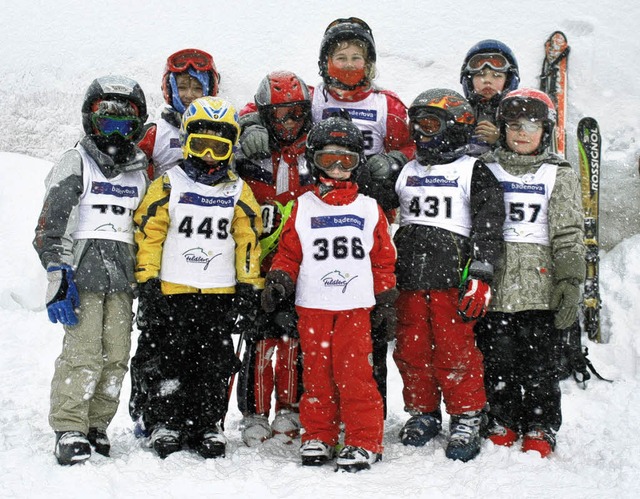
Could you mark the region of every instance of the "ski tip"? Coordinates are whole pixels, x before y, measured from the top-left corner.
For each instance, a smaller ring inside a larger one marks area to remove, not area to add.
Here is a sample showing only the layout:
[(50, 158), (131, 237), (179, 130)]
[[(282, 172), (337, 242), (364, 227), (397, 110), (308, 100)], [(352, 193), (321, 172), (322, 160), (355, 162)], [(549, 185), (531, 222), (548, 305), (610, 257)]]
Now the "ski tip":
[(556, 30), (548, 37), (548, 41), (551, 41), (555, 36), (557, 42), (561, 41), (563, 38), (566, 43), (567, 39), (566, 35), (562, 31)]

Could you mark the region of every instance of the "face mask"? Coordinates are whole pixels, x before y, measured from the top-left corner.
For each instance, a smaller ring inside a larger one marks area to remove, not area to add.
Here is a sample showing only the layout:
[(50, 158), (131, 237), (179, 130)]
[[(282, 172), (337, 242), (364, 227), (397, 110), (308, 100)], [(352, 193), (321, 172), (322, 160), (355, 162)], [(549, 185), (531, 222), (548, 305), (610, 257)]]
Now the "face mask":
[(340, 69), (333, 65), (332, 60), (329, 58), (327, 72), (330, 77), (334, 78), (344, 84), (350, 86), (355, 86), (360, 83), (365, 79), (365, 68), (357, 69)]

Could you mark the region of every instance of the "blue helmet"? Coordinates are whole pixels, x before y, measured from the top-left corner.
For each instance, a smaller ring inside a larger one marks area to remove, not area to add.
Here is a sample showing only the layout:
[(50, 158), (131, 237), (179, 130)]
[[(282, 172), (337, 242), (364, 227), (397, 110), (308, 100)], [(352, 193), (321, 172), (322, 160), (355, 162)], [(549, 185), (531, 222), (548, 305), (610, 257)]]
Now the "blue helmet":
[(505, 44), (497, 40), (491, 39), (487, 39), (479, 42), (468, 50), (461, 68), (460, 79), (465, 97), (470, 98), (473, 93), (473, 89), (472, 78), (474, 73), (483, 67), (479, 67), (476, 71), (470, 65), (475, 55), (482, 54), (501, 54), (506, 60), (507, 64), (504, 64), (499, 67), (495, 67), (490, 63), (487, 64), (494, 69), (499, 71), (506, 72), (507, 77), (505, 87), (503, 93), (505, 94), (510, 91), (517, 89), (520, 82), (518, 64), (515, 56), (512, 50)]

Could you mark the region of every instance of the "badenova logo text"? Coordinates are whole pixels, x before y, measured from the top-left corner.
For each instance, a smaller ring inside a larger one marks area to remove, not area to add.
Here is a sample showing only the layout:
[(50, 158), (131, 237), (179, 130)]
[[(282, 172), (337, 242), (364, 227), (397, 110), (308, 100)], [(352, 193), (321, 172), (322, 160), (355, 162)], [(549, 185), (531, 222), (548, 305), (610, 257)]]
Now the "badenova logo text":
[(125, 197), (133, 198), (138, 196), (138, 188), (135, 186), (124, 186), (110, 183), (106, 182), (101, 182), (93, 181), (91, 188), (91, 192), (95, 194), (101, 194), (110, 195), (122, 198)]

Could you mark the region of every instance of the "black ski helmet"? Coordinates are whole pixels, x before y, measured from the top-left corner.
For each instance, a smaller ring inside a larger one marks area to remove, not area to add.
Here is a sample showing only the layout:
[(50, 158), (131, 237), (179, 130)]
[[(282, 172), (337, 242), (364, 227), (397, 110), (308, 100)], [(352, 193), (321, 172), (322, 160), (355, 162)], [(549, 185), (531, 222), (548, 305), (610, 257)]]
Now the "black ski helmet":
[(330, 144), (334, 144), (348, 148), (352, 152), (358, 153), (360, 157), (360, 161), (358, 166), (351, 171), (355, 172), (365, 161), (364, 150), (364, 140), (361, 131), (351, 120), (345, 111), (338, 116), (332, 116), (313, 125), (307, 136), (305, 154), (307, 164), (311, 169), (315, 177), (324, 176), (324, 172), (315, 166), (314, 157), (315, 153)]
[(95, 105), (101, 101), (112, 99), (118, 100), (132, 104), (135, 109), (137, 109), (140, 122), (136, 133), (131, 137), (131, 141), (135, 142), (142, 137), (144, 124), (148, 118), (146, 100), (144, 93), (137, 82), (127, 77), (119, 75), (109, 75), (97, 78), (91, 83), (85, 94), (82, 106), (82, 119), (84, 131), (89, 135), (95, 134), (91, 118)]
[(515, 56), (512, 50), (502, 42), (492, 39), (487, 39), (479, 42), (469, 49), (462, 64), (460, 76), (460, 83), (462, 84), (464, 96), (468, 99), (474, 93), (472, 79), (473, 75), (467, 67), (470, 59), (477, 54), (490, 53), (498, 53), (502, 55), (506, 58), (510, 65), (506, 72), (506, 79), (504, 93), (517, 89), (520, 82), (518, 64)]
[(375, 72), (376, 54), (376, 50), (374, 38), (371, 30), (367, 23), (355, 17), (337, 19), (330, 23), (325, 31), (321, 44), (318, 63), (319, 67), (319, 73), (326, 85), (345, 86), (328, 75), (328, 60), (330, 51), (340, 42), (351, 40), (359, 40), (366, 46), (367, 54), (367, 67), (365, 72), (365, 76), (371, 78)]
[[(437, 88), (424, 91), (415, 98), (408, 110), (410, 132), (417, 146), (416, 157), (421, 164), (432, 164), (440, 162), (449, 162), (459, 156), (458, 151), (468, 143), (472, 135), (475, 125), (475, 119), (473, 109), (466, 99), (461, 95), (453, 90), (442, 88)], [(421, 134), (417, 122), (427, 115), (435, 115), (442, 122), (442, 129), (432, 136), (430, 141), (424, 142), (418, 140)]]

